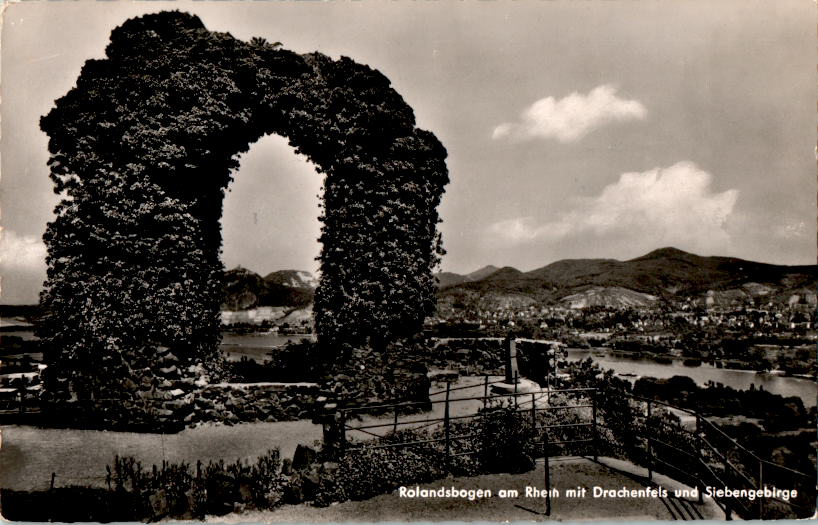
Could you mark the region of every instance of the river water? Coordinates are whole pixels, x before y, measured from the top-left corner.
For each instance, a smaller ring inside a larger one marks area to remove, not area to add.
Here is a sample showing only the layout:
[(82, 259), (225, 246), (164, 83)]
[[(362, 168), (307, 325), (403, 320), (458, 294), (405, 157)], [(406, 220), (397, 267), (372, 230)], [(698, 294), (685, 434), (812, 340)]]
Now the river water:
[(689, 377), (702, 387), (710, 380), (736, 389), (747, 390), (751, 385), (782, 396), (796, 396), (802, 399), (806, 407), (815, 406), (818, 395), (818, 384), (812, 380), (751, 371), (717, 368), (710, 364), (704, 363), (699, 366), (685, 366), (681, 360), (673, 360), (670, 364), (661, 363), (642, 357), (618, 355), (613, 355), (606, 349), (569, 349), (568, 360), (572, 361), (585, 359), (590, 357), (604, 369), (611, 369), (618, 374), (635, 374), (637, 377), (624, 377), (634, 380), (641, 376), (660, 378), (669, 378), (677, 375)]
[(244, 356), (258, 361), (262, 361), (267, 358), (269, 353), (277, 347), (281, 346), (290, 341), (297, 342), (305, 338), (314, 340), (314, 336), (307, 334), (285, 335), (280, 335), (276, 333), (257, 333), (243, 334), (223, 333), (221, 347), (222, 351), (227, 355), (228, 359), (237, 360)]
[[(590, 357), (604, 369), (613, 369), (616, 374), (636, 374), (624, 378), (634, 380), (640, 376), (662, 378), (669, 378), (676, 375), (688, 376), (701, 386), (711, 380), (741, 390), (749, 389), (751, 384), (757, 388), (762, 387), (769, 392), (784, 396), (796, 396), (802, 399), (806, 407), (815, 406), (818, 395), (818, 384), (812, 380), (751, 371), (717, 368), (710, 364), (704, 363), (695, 367), (683, 365), (682, 360), (674, 360), (670, 363), (661, 363), (645, 358), (618, 354), (614, 355), (607, 349), (569, 349), (568, 360), (581, 360)], [(309, 335), (282, 335), (271, 333), (240, 334), (223, 333), (221, 349), (227, 354), (229, 359), (237, 360), (244, 356), (261, 361), (275, 348), (289, 342), (314, 337)], [(1, 334), (21, 336), (25, 339), (33, 338), (33, 332), (22, 331)]]

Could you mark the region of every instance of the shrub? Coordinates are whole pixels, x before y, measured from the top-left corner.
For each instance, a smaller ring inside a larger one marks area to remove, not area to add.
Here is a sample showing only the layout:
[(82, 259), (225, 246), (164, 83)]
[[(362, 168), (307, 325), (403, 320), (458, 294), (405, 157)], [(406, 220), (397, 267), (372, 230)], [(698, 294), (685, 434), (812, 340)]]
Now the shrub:
[(465, 476), (500, 472), (519, 473), (534, 468), (535, 434), (525, 414), (520, 414), (512, 405), (497, 405), (480, 411), (474, 419), (452, 423), (449, 428), (450, 446), (448, 459), (445, 447), (445, 430), (441, 424), (433, 429), (397, 431), (358, 447), (353, 445), (332, 469), (323, 469), (315, 503), (322, 506), (335, 501), (359, 500), (390, 492), (401, 486), (425, 483), (450, 475)]
[(157, 519), (167, 517), (188, 518), (195, 517), (200, 518), (207, 514), (221, 515), (234, 510), (238, 504), (245, 505), (260, 509), (270, 509), (280, 504), (286, 479), (281, 475), (279, 450), (270, 450), (253, 463), (238, 461), (226, 465), (224, 461), (210, 462), (205, 466), (197, 464), (195, 474), (188, 463), (163, 463), (160, 469), (155, 464), (150, 471), (144, 469), (140, 462), (131, 457), (115, 457), (113, 468), (108, 467), (108, 482), (117, 493), (132, 495), (135, 503), (131, 513), (135, 520), (145, 516)]

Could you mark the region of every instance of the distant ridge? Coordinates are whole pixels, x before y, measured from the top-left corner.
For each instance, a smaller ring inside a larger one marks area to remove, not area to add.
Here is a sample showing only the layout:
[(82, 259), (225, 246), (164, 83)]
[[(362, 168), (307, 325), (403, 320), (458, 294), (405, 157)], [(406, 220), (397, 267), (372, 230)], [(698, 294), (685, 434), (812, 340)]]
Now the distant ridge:
[(436, 276), (439, 288), (442, 288), (468, 282), (481, 280), (491, 275), (500, 269), (492, 265), (488, 265), (466, 275), (463, 275), (451, 272), (439, 272)]
[(793, 293), (815, 297), (815, 285), (818, 278), (818, 265), (790, 266), (766, 264), (729, 257), (701, 256), (671, 247), (665, 247), (626, 261), (611, 259), (564, 259), (528, 272), (522, 272), (511, 267), (501, 268), (481, 279), (460, 282), (440, 289), (438, 295), (441, 304), (464, 303), (498, 304), (512, 296), (518, 299), (524, 297), (543, 304), (556, 304), (566, 299), (568, 304), (621, 306), (647, 304), (654, 300), (704, 296), (708, 292), (726, 292), (717, 297), (730, 297), (734, 300), (749, 299), (763, 295), (771, 300), (789, 300)]
[(235, 311), (264, 306), (304, 307), (313, 302), (314, 290), (309, 284), (315, 280), (309, 272), (290, 270), (274, 272), (263, 278), (258, 274), (240, 266), (225, 272), (223, 278), (223, 292), (222, 309)]
[(492, 265), (488, 265), (466, 275), (467, 280), (471, 281), (475, 281), (483, 279), (491, 275), (500, 269)]

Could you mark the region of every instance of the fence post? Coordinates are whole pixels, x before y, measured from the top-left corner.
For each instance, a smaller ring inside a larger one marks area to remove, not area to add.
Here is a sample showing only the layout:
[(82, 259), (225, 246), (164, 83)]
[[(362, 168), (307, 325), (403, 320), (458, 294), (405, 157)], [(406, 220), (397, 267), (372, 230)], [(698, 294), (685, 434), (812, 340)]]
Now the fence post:
[(52, 472), (50, 484), (50, 490), (53, 490), (55, 485), (55, 479), (56, 473), (54, 472)]
[(19, 413), (22, 414), (24, 413), (24, 391), (21, 390), (19, 393), (20, 400), (19, 403)]
[(546, 413), (546, 418), (543, 424), (543, 443), (544, 465), (544, 478), (546, 493), (546, 508), (545, 515), (550, 517), (551, 511), (551, 497), (550, 492), (551, 486), (550, 481), (549, 444), (547, 412)]
[(598, 460), (598, 440), (597, 417), (597, 390), (595, 389), (591, 391), (592, 401), (592, 425), (593, 437), (594, 457), (594, 461), (597, 462)]
[[(758, 473), (758, 489), (763, 489), (763, 464), (760, 458), (759, 460)], [(759, 497), (759, 514), (758, 519), (762, 520), (764, 519), (763, 514), (764, 510), (763, 497)]]
[(397, 402), (394, 406), (394, 415), (393, 432), (394, 434), (397, 430), (398, 420), (398, 406)]
[(488, 375), (485, 375), (484, 378), (483, 400), (483, 408), (485, 409), (487, 405), (488, 395)]
[[(701, 422), (701, 418), (700, 414), (696, 411), (696, 455), (703, 461), (701, 438), (702, 427)], [(698, 503), (701, 504), (703, 503), (704, 484), (699, 481)], [(701, 479), (698, 475), (697, 477), (697, 481)]]
[(651, 406), (651, 400), (647, 399), (647, 405), (646, 432), (647, 441), (648, 461), (648, 468), (649, 480), (652, 480), (653, 474), (653, 456), (651, 440), (650, 431), (650, 421), (652, 413)]
[(446, 471), (450, 472), (450, 408), (449, 406), (450, 390), (451, 383), (447, 381), (444, 414), (444, 424), (445, 444), (446, 466)]
[(338, 433), (339, 439), (339, 446), (340, 456), (343, 457), (345, 453), (346, 443), (346, 414), (344, 409), (341, 409), (339, 419), (339, 429)]
[(532, 407), (531, 408), (531, 421), (532, 429), (534, 429), (536, 425), (536, 406), (535, 393), (532, 393), (531, 396)]
[(518, 402), (517, 398), (518, 388), (518, 371), (514, 370), (514, 395), (513, 397), (514, 399), (515, 411), (518, 407)]

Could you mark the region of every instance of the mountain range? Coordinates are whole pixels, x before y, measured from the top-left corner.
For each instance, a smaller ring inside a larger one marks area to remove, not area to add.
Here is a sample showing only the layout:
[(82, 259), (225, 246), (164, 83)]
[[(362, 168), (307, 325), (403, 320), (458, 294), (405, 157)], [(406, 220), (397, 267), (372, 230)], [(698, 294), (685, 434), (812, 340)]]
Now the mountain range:
[[(757, 298), (778, 302), (791, 300), (794, 295), (814, 301), (818, 265), (790, 266), (774, 265), (727, 257), (705, 257), (670, 248), (663, 248), (627, 261), (611, 259), (565, 259), (525, 273), (512, 267), (497, 268), (489, 266), (467, 275), (448, 273), (440, 281), (438, 304), (443, 306), (487, 309), (530, 304), (562, 304), (575, 307), (598, 306), (634, 306), (647, 305), (663, 299), (670, 300), (691, 297), (712, 304), (751, 301)], [(475, 274), (484, 276), (478, 279), (472, 278)]]
[(221, 308), (225, 310), (242, 310), (262, 306), (277, 306), (304, 307), (312, 303), (317, 280), (308, 272), (296, 270), (284, 270), (273, 272), (264, 277), (245, 268), (239, 266), (224, 273), (223, 282), (224, 299)]
[[(701, 256), (673, 248), (662, 248), (636, 258), (624, 261), (612, 259), (564, 259), (525, 273), (512, 267), (486, 266), (468, 274), (441, 272), (436, 275), (439, 281), (438, 304), (441, 308), (493, 309), (507, 307), (522, 307), (534, 304), (560, 304), (574, 308), (593, 306), (622, 307), (646, 306), (664, 300), (682, 300), (690, 298), (703, 303), (725, 305), (755, 301), (780, 303), (795, 300), (816, 301), (815, 285), (818, 280), (818, 265), (788, 266), (767, 264), (729, 257)], [(262, 276), (244, 268), (238, 267), (224, 273), (224, 309), (237, 310), (261, 306), (281, 306), (302, 307), (312, 303), (318, 280), (308, 272), (296, 270), (282, 270)]]

